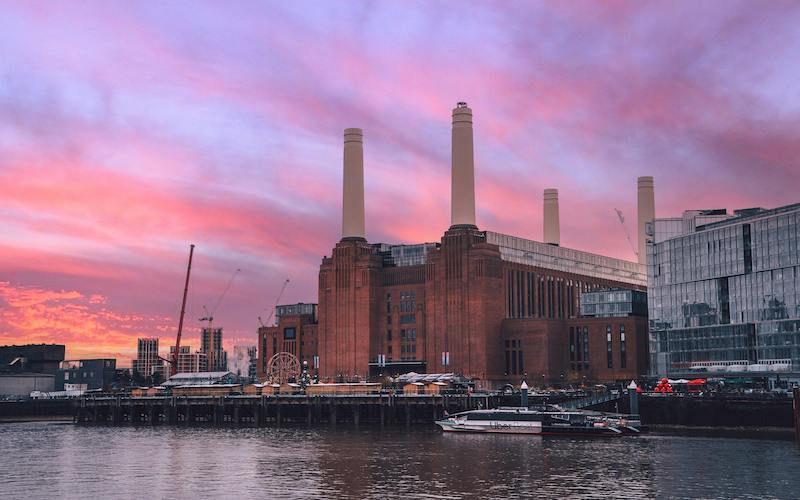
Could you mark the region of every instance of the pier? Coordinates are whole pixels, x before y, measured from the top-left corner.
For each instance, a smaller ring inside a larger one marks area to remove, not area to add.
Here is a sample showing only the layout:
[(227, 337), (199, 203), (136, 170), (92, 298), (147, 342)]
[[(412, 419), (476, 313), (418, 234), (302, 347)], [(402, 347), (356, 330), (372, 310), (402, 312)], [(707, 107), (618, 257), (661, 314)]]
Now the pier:
[(293, 424), (321, 424), (336, 425), (342, 423), (352, 424), (407, 425), (421, 423), (431, 423), (449, 413), (489, 407), (498, 403), (492, 395), (393, 395), (377, 394), (348, 396), (338, 395), (285, 395), (181, 396), (129, 397), (117, 396), (84, 398), (75, 402), (73, 421), (78, 424), (129, 425), (188, 425), (192, 424), (250, 426)]

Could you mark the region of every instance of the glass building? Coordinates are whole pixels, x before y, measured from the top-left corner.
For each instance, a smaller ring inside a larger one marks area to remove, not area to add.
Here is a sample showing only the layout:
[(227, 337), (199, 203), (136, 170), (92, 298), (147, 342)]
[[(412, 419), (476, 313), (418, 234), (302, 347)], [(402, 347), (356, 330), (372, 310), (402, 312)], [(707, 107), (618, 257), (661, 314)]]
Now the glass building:
[[(749, 209), (735, 212), (734, 216), (688, 229), (667, 238), (658, 238), (648, 245), (648, 304), (650, 339), (651, 371), (654, 376), (692, 372), (800, 372), (800, 216), (800, 203), (771, 210)], [(659, 218), (654, 227), (659, 228)]]

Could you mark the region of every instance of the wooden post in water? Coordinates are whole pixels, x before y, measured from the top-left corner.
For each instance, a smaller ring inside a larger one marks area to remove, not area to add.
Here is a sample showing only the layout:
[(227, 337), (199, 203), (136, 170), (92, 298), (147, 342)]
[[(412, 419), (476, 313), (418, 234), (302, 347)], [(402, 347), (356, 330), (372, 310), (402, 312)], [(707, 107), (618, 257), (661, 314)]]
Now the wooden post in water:
[(795, 436), (798, 441), (800, 441), (800, 387), (795, 387), (793, 390), (793, 412), (795, 432)]

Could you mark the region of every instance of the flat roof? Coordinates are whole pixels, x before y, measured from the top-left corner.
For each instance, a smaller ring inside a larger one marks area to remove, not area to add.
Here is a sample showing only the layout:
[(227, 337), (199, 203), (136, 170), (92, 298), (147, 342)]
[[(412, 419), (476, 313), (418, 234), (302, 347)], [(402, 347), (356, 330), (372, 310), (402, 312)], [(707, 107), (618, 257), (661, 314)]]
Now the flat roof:
[(633, 285), (646, 286), (647, 282), (645, 265), (639, 263), (559, 246), (548, 244), (491, 231), (485, 231), (487, 242), (499, 246), (502, 260), (560, 271), (610, 280)]
[(735, 216), (728, 219), (699, 226), (695, 229), (698, 231), (732, 225), (746, 221), (780, 214), (797, 210), (800, 210), (800, 203), (797, 203), (771, 209), (764, 209), (758, 212)]

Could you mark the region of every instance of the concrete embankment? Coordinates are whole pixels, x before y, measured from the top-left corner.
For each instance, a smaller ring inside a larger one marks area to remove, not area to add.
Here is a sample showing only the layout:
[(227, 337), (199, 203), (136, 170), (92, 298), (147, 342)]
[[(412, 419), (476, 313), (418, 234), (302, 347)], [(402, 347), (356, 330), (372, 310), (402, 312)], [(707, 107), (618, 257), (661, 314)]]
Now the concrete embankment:
[(5, 422), (36, 421), (72, 421), (74, 413), (74, 403), (69, 400), (24, 400), (22, 401), (0, 401), (0, 423)]

